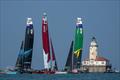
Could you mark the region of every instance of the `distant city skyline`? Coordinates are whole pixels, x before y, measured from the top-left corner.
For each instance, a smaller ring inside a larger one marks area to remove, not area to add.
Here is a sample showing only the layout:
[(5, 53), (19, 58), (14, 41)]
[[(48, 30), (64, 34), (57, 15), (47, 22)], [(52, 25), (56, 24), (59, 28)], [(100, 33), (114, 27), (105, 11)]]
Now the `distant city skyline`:
[(74, 40), (75, 34), (76, 21), (77, 17), (81, 17), (83, 22), (84, 35), (83, 46), (83, 50), (82, 59), (85, 59), (89, 54), (89, 47), (91, 40), (93, 36), (96, 37), (98, 45), (98, 54), (110, 60), (110, 61), (113, 66), (113, 68), (119, 69), (120, 71), (120, 63), (119, 65), (120, 57), (120, 34), (120, 1), (118, 0), (109, 0), (111, 1), (105, 0), (100, 1), (96, 0), (90, 0), (92, 1), (84, 0), (86, 1), (81, 0), (79, 1), (75, 0), (55, 1), (57, 0), (48, 1), (38, 0), (34, 1), (30, 0), (19, 1), (15, 0), (7, 1), (9, 0), (1, 0), (0, 3), (0, 68), (3, 68), (11, 66), (15, 66), (15, 65), (18, 55), (22, 39), (23, 40), (25, 36), (25, 34), (26, 22), (28, 17), (31, 17), (33, 21), (34, 33), (33, 57), (32, 64), (32, 68), (38, 69), (42, 69), (44, 68), (43, 63), (42, 42), (42, 17), (44, 12), (48, 13), (47, 14), (48, 20), (49, 35), (52, 39), (54, 49), (58, 66), (59, 69), (63, 69), (65, 65), (67, 58), (70, 46), (72, 40)]

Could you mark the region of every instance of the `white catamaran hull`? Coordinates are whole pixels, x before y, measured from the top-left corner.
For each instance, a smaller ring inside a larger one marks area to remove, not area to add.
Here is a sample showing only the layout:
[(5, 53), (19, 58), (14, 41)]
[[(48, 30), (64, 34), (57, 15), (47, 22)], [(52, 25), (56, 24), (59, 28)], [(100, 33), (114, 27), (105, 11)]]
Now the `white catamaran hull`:
[(55, 74), (67, 74), (67, 72), (65, 71), (56, 71)]

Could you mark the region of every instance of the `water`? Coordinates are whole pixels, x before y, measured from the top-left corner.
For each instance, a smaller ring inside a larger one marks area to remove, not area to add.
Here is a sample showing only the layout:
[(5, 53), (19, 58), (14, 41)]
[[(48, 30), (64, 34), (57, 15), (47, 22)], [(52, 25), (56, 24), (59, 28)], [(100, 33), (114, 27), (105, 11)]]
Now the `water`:
[(0, 74), (0, 80), (120, 80), (120, 73), (82, 73), (80, 74), (48, 74), (50, 75), (46, 74), (16, 74), (12, 75), (8, 74), (10, 75), (6, 74)]

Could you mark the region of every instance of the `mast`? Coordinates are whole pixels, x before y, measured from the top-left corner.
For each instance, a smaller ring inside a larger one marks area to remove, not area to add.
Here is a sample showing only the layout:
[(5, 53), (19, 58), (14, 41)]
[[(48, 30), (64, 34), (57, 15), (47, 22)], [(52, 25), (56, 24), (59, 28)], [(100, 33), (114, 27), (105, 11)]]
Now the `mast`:
[(65, 69), (63, 70), (68, 71), (72, 71), (73, 59), (73, 42), (72, 40), (69, 52), (67, 59), (66, 66), (65, 64)]
[(75, 69), (79, 69), (81, 64), (81, 59), (83, 47), (83, 29), (82, 22), (81, 18), (77, 18), (76, 26), (75, 35), (74, 48), (73, 62), (73, 68)]
[(52, 54), (52, 66), (53, 70), (58, 70), (57, 63), (55, 56), (54, 50), (52, 42), (52, 40), (50, 40), (51, 42)]
[(16, 63), (15, 68), (16, 66), (17, 70), (19, 70), (23, 69), (23, 64), (24, 52), (24, 42), (22, 41), (21, 47), (19, 53)]
[(50, 59), (51, 61), (50, 52), (49, 39), (48, 26), (47, 16), (45, 12), (43, 15), (42, 22), (42, 36), (43, 50), (44, 64), (44, 68), (48, 70), (51, 69), (51, 65), (50, 67), (51, 62)]
[(33, 48), (34, 35), (34, 31), (33, 26), (32, 18), (27, 18), (27, 25), (25, 34), (25, 38), (24, 49), (24, 69), (31, 69), (32, 56)]

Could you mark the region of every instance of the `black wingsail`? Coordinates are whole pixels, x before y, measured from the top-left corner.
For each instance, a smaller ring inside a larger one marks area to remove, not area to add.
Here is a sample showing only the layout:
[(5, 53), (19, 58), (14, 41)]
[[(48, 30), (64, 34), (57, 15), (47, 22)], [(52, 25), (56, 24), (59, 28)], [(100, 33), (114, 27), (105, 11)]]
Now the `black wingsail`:
[(72, 40), (71, 44), (68, 57), (67, 60), (65, 67), (65, 69), (63, 70), (68, 71), (72, 71), (72, 66), (73, 58), (72, 60), (73, 56), (73, 42)]
[(22, 70), (23, 68), (24, 56), (24, 42), (22, 41), (21, 47), (19, 53), (16, 63), (16, 65), (15, 66), (18, 71)]
[(33, 27), (32, 18), (28, 18), (27, 20), (27, 24), (25, 36), (24, 50), (24, 69), (31, 69), (32, 56), (33, 48), (34, 35), (34, 31)]

